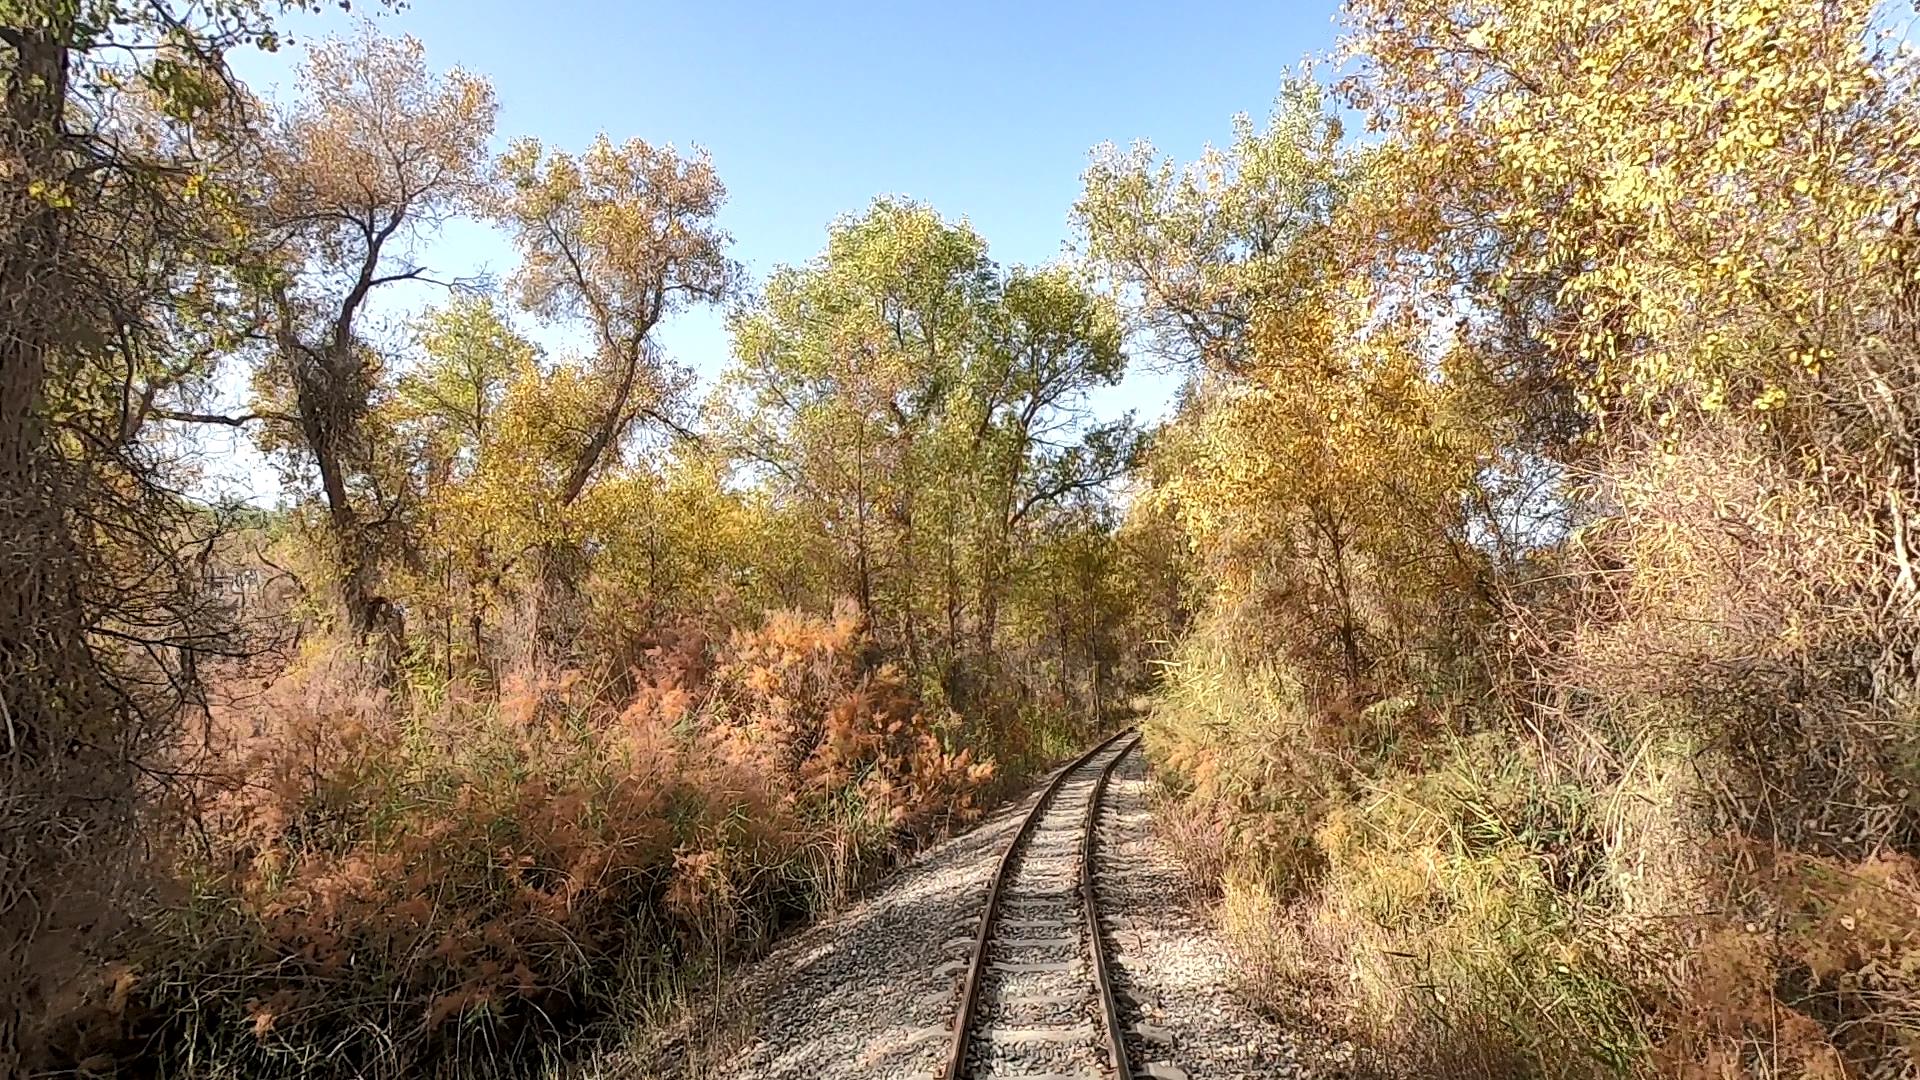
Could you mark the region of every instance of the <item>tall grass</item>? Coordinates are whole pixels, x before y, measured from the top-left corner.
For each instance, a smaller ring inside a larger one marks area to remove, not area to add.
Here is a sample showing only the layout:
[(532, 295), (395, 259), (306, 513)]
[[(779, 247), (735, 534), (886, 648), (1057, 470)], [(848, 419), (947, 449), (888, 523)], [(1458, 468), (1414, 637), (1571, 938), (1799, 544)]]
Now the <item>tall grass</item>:
[[(1437, 1077), (1871, 1077), (1908, 1075), (1920, 1046), (1920, 863), (1865, 827), (1899, 819), (1872, 801), (1899, 766), (1819, 748), (1847, 738), (1845, 709), (1819, 719), (1824, 729), (1782, 724), (1781, 703), (1844, 689), (1780, 687), (1741, 628), (1821, 624), (1795, 597), (1807, 577), (1768, 578), (1749, 551), (1744, 580), (1694, 572), (1666, 604), (1588, 611), (1585, 592), (1556, 598), (1563, 621), (1524, 701), (1492, 690), (1474, 698), (1408, 686), (1365, 707), (1314, 692), (1246, 628), (1217, 618), (1183, 642), (1154, 701), (1146, 743), (1162, 775), (1161, 821), (1198, 882), (1218, 895), (1218, 915), (1249, 991), (1276, 1011), (1339, 1032), (1357, 1046), (1363, 1075)], [(1700, 527), (1666, 558), (1738, 558), (1701, 549), (1752, 534)], [(1820, 769), (1832, 770), (1831, 806), (1808, 789)]]
[(1401, 1076), (1431, 1068), (1445, 1074), (1581, 1076), (1615, 1072), (1645, 1048), (1631, 980), (1607, 958), (1606, 927), (1617, 901), (1603, 866), (1595, 863), (1596, 807), (1579, 786), (1553, 782), (1526, 746), (1406, 697), (1359, 710), (1315, 708), (1295, 678), (1273, 662), (1243, 667), (1213, 634), (1204, 632), (1184, 645), (1152, 715), (1147, 746), (1170, 780), (1162, 817), (1197, 876), (1217, 881), (1220, 919), (1250, 991), (1276, 1010), (1311, 1023), (1329, 1025), (1357, 1042), (1367, 1060)]
[(840, 902), (887, 862), (939, 830), (972, 818), (995, 765), (942, 741), (958, 721), (925, 713), (896, 670), (874, 662), (858, 620), (845, 610), (826, 618), (783, 613), (715, 648), (656, 654), (648, 670), (598, 678), (571, 670), (512, 677), (498, 694), (429, 679), (377, 684), (341, 655), (314, 651), (247, 707), (216, 710), (205, 736), (217, 750), (174, 808), (166, 855), (177, 893), (157, 898), (125, 958), (74, 1018), (76, 1061), (140, 1063), (170, 1075), (215, 1077), (503, 1074), (553, 1056), (596, 1020), (670, 1015), (675, 1000), (755, 951), (775, 934)]

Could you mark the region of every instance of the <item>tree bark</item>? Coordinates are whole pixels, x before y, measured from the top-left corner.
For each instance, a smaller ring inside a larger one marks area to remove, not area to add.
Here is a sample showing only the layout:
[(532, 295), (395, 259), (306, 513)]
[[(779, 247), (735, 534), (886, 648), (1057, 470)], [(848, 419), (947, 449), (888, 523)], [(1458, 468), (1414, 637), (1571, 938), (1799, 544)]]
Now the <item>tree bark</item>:
[(63, 200), (70, 159), (64, 130), (72, 16), (48, 14), (39, 28), (0, 27), (0, 39), (15, 52), (0, 105), (0, 763), (0, 1031), (0, 1075), (14, 1075), (31, 1061), (37, 1015), (61, 974), (26, 962), (30, 953), (59, 954), (45, 938), (65, 923), (102, 916), (110, 909), (84, 899), (101, 896), (119, 859), (107, 857), (122, 837), (134, 780), (117, 750), (123, 717), (110, 681), (88, 646), (83, 557), (66, 512), (70, 483), (47, 420), (49, 371), (59, 349), (82, 334), (66, 285), (77, 272), (67, 245), (73, 207)]
[[(352, 323), (367, 289), (357, 286), (331, 321), (327, 341), (318, 347), (307, 344), (297, 328), (294, 303), (283, 285), (272, 290), (271, 299), (277, 321), (275, 342), (293, 386), (297, 412), (296, 425), (319, 474), (328, 525), (338, 563), (336, 585), (353, 641), (366, 643), (379, 619), (372, 579), (373, 565), (366, 531), (353, 504), (348, 487), (348, 441), (364, 402), (353, 349)], [(360, 280), (370, 282), (381, 253), (376, 245), (365, 256)]]
[(1330, 575), (1339, 612), (1336, 634), (1341, 648), (1343, 668), (1348, 694), (1356, 699), (1360, 692), (1364, 666), (1364, 659), (1360, 643), (1358, 621), (1345, 562), (1346, 539), (1330, 512), (1316, 507), (1313, 518), (1327, 540), (1330, 551)]

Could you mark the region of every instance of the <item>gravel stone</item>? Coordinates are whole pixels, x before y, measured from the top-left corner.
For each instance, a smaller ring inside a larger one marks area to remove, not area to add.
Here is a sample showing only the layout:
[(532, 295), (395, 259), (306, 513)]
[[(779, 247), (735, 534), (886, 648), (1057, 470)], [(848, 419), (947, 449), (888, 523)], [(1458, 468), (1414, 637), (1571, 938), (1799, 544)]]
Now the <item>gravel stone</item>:
[(1028, 795), (997, 810), (970, 831), (927, 848), (862, 899), (785, 942), (732, 976), (723, 1008), (748, 1029), (718, 1062), (705, 1060), (691, 1070), (671, 1051), (666, 1060), (596, 1072), (612, 1080), (895, 1080), (932, 1072), (944, 1064), (959, 988), (990, 879), (998, 859), (1044, 786), (1042, 781)]
[(1183, 873), (1153, 830), (1146, 767), (1138, 751), (1119, 764), (1107, 788), (1096, 855), (1098, 889), (1104, 932), (1123, 1028), (1146, 1029), (1149, 1039), (1131, 1029), (1126, 1044), (1135, 1072), (1154, 1062), (1174, 1066), (1192, 1080), (1266, 1080), (1306, 1077), (1295, 1032), (1263, 1016), (1236, 993), (1226, 951), (1207, 914), (1194, 905)]

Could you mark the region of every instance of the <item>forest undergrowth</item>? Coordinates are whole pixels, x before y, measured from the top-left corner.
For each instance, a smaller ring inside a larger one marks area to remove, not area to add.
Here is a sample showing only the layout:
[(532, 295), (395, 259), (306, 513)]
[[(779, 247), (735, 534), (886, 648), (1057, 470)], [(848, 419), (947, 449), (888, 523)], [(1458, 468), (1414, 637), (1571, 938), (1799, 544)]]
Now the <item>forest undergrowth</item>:
[[(179, 893), (66, 1020), (75, 1060), (146, 1044), (196, 1074), (236, 1076), (456, 1072), (510, 1075), (554, 1056), (591, 1021), (632, 1021), (758, 950), (780, 931), (832, 908), (917, 843), (968, 823), (1001, 786), (993, 758), (946, 750), (959, 718), (928, 714), (894, 667), (869, 665), (861, 621), (849, 604), (828, 618), (779, 613), (721, 643), (690, 634), (655, 645), (623, 672), (509, 679), (495, 695), (423, 676), (397, 691), (371, 679), (360, 660), (310, 650), (242, 704), (214, 707), (209, 731), (195, 732), (192, 777), (166, 811), (174, 840), (160, 853)], [(1007, 754), (1016, 778), (1033, 758)]]
[[(1365, 1075), (1437, 1077), (1901, 1077), (1920, 1069), (1920, 675), (1909, 513), (1915, 499), (1916, 173), (1920, 160), (1912, 50), (1869, 3), (1600, 4), (1349, 2), (1341, 78), (1291, 87), (1263, 129), (1242, 118), (1233, 143), (1181, 168), (1143, 147), (1098, 158), (1080, 209), (1094, 256), (1134, 289), (1163, 350), (1197, 358), (1202, 374), (1150, 452), (1141, 515), (1189, 538), (1196, 618), (1163, 667), (1146, 741), (1160, 774), (1161, 824), (1216, 907), (1249, 989), (1278, 1014), (1350, 1039)], [(1343, 140), (1337, 103), (1360, 112), (1366, 134)]]
[(214, 678), (216, 702), (169, 762), (185, 777), (150, 814), (149, 895), (122, 941), (98, 946), (105, 961), (57, 1002), (48, 1055), (100, 1073), (120, 1063), (203, 1076), (521, 1075), (591, 1053), (647, 1052), (656, 1027), (782, 933), (832, 910), (926, 841), (965, 827), (1025, 777), (1088, 737), (1085, 721), (1030, 724), (1005, 741), (924, 704), (895, 666), (875, 662), (865, 624), (850, 602), (825, 617), (778, 611), (719, 642), (697, 631), (665, 635), (619, 667), (507, 677), (497, 691), (417, 667), (396, 682), (351, 650), (309, 648), (261, 678)]

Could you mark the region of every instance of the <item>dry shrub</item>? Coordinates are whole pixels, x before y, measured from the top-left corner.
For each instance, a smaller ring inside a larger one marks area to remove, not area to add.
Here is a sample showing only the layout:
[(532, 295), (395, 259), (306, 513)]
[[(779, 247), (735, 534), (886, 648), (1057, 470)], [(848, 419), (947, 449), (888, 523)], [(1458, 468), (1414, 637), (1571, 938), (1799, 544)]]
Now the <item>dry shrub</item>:
[(1575, 786), (1551, 784), (1528, 749), (1492, 731), (1455, 742), (1446, 754), (1362, 783), (1352, 797), (1328, 808), (1311, 835), (1320, 870), (1306, 889), (1289, 884), (1286, 871), (1239, 851), (1227, 873), (1218, 917), (1249, 994), (1284, 1016), (1343, 1035), (1355, 1044), (1364, 1070), (1384, 1075), (1583, 1077), (1617, 1073), (1642, 1050), (1635, 988), (1613, 957), (1609, 929), (1614, 897), (1603, 866), (1593, 861), (1600, 848), (1588, 795)]
[(1553, 674), (1577, 692), (1565, 715), (1595, 737), (1635, 747), (1670, 745), (1684, 760), (1664, 767), (1675, 819), (1693, 822), (1680, 837), (1661, 827), (1622, 830), (1613, 858), (1640, 864), (1638, 913), (1663, 920), (1670, 933), (1657, 1061), (1664, 1072), (1706, 1077), (1869, 1077), (1907, 1075), (1920, 1068), (1920, 967), (1913, 936), (1920, 923), (1913, 873), (1920, 821), (1911, 793), (1920, 788), (1920, 728), (1914, 722), (1913, 626), (1901, 615), (1880, 523), (1857, 512), (1857, 499), (1833, 472), (1815, 474), (1785, 465), (1763, 434), (1723, 424), (1695, 430), (1677, 444), (1616, 454), (1605, 492), (1619, 512), (1582, 546), (1591, 567)]
[(1453, 1065), (1480, 1076), (1478, 1063), (1502, 1063), (1498, 1075), (1583, 1076), (1616, 1073), (1638, 1054), (1643, 1043), (1631, 974), (1616, 963), (1610, 931), (1616, 905), (1590, 789), (1557, 779), (1532, 749), (1492, 730), (1462, 740), (1426, 768), (1369, 786), (1360, 799), (1330, 815), (1318, 836), (1331, 870), (1299, 933), (1343, 946), (1347, 979), (1347, 1027), (1385, 1056)]
[(767, 940), (780, 926), (823, 908), (929, 827), (974, 813), (973, 792), (992, 766), (943, 749), (891, 669), (870, 665), (864, 633), (843, 614), (827, 620), (784, 614), (697, 663), (665, 641), (643, 674), (601, 678), (576, 671), (506, 677), (497, 699), (470, 701), (453, 694), (420, 711), (336, 652), (317, 650), (248, 707), (215, 716), (220, 753), (179, 808), (174, 855), (184, 895), (156, 909), (137, 957), (102, 980), (95, 1040), (185, 1075), (457, 1075), (506, 1070), (590, 1020), (632, 1012)]
[(1758, 922), (1716, 917), (1702, 920), (1699, 941), (1679, 973), (1656, 1060), (1662, 1072), (1689, 1077), (1896, 1077), (1913, 1075), (1920, 1052), (1920, 862), (1904, 856), (1877, 856), (1853, 865), (1743, 842), (1723, 853), (1729, 865), (1743, 868), (1730, 890), (1765, 899), (1773, 910)]
[(958, 732), (958, 718), (948, 715), (937, 722), (925, 715), (897, 666), (873, 664), (857, 609), (844, 601), (825, 619), (789, 612), (771, 612), (759, 632), (736, 634), (728, 655), (715, 672), (716, 716), (752, 754), (766, 763), (797, 792), (824, 795), (837, 792), (857, 796), (868, 812), (903, 839), (919, 835), (931, 824), (970, 820), (978, 813), (972, 793), (995, 773), (992, 761), (977, 761), (970, 747), (948, 752), (942, 736)]
[(1160, 781), (1153, 786), (1152, 795), (1154, 827), (1163, 847), (1181, 867), (1190, 890), (1197, 895), (1218, 895), (1232, 862), (1229, 844), (1231, 817), (1218, 806), (1204, 799), (1183, 795), (1172, 785)]
[(1662, 1076), (1876, 1080), (1920, 1069), (1919, 851), (1920, 727), (1914, 723), (1914, 627), (1904, 618), (1884, 529), (1832, 475), (1795, 470), (1756, 431), (1697, 426), (1670, 444), (1620, 447), (1607, 454), (1591, 502), (1612, 512), (1535, 562), (1511, 588), (1493, 693), (1462, 701), (1419, 691), (1360, 707), (1311, 695), (1270, 658), (1233, 645), (1263, 635), (1215, 628), (1191, 638), (1167, 671), (1148, 740), (1168, 779), (1167, 817), (1197, 873), (1221, 883), (1220, 919), (1252, 992), (1277, 1009), (1329, 1025), (1354, 1040), (1364, 1071), (1386, 1076)]
[(1459, 710), (1444, 713), (1417, 694), (1401, 694), (1357, 708), (1346, 698), (1314, 700), (1279, 662), (1238, 656), (1232, 642), (1246, 639), (1221, 624), (1187, 640), (1168, 669), (1146, 738), (1168, 788), (1161, 828), (1176, 831), (1191, 875), (1212, 875), (1221, 893), (1217, 914), (1248, 993), (1273, 1011), (1352, 1040), (1362, 1069), (1385, 1075), (1584, 1077), (1617, 1071), (1641, 1051), (1637, 987), (1618, 963), (1608, 927), (1619, 901), (1607, 870), (1600, 799), (1530, 745)]
[(1856, 859), (1886, 846), (1908, 850), (1920, 841), (1920, 815), (1903, 794), (1920, 785), (1920, 730), (1912, 721), (1911, 647), (1920, 636), (1890, 613), (1877, 527), (1821, 477), (1799, 474), (1755, 442), (1763, 437), (1721, 428), (1696, 433), (1677, 446), (1646, 448), (1622, 455), (1603, 493), (1620, 511), (1585, 539), (1588, 583), (1557, 676), (1609, 707), (1576, 718), (1598, 727), (1643, 730), (1653, 723), (1683, 727), (1712, 756), (1726, 783), (1721, 811), (1744, 833), (1792, 847)]
[(979, 747), (1003, 767), (997, 783), (990, 783), (987, 790), (993, 798), (1009, 797), (1025, 777), (1046, 770), (1059, 761), (1077, 755), (1095, 735), (1115, 725), (1116, 719), (1088, 710), (1087, 703), (1052, 690), (1034, 694), (1022, 688), (1018, 673), (998, 671), (985, 691), (975, 691), (964, 728), (966, 741)]
[[(674, 716), (639, 708), (602, 713), (575, 697), (563, 719), (532, 724), (532, 698), (557, 688), (528, 686), (509, 693), (497, 711), (461, 716), (460, 730), (417, 731), (401, 721), (287, 709), (231, 775), (208, 791), (205, 849), (192, 853), (193, 901), (167, 915), (163, 938), (170, 947), (141, 978), (170, 1054), (192, 1050), (219, 1071), (341, 1070), (394, 1074), (450, 1058), (512, 1053), (521, 1037), (594, 1008), (625, 953), (634, 949), (683, 950), (716, 936), (720, 898), (748, 903), (765, 866), (779, 859), (777, 800), (762, 781), (699, 742), (664, 730)], [(337, 1047), (324, 1065), (314, 1054), (331, 1041)]]
[(1286, 1022), (1307, 1031), (1341, 1036), (1341, 1041), (1313, 1040), (1302, 1044), (1306, 1053), (1320, 1059), (1310, 1066), (1329, 1075), (1357, 1077), (1468, 1077), (1501, 1080), (1538, 1074), (1494, 1012), (1449, 1009), (1436, 988), (1411, 983), (1385, 995), (1389, 1009), (1411, 1027), (1396, 1027), (1370, 1014), (1355, 962), (1364, 970), (1381, 968), (1378, 932), (1338, 909), (1334, 900), (1318, 894), (1283, 902), (1255, 876), (1235, 875), (1226, 883), (1218, 910), (1219, 925), (1243, 993)]
[(1145, 732), (1145, 746), (1165, 787), (1159, 823), (1179, 840), (1176, 850), (1197, 882), (1218, 883), (1229, 864), (1254, 865), (1285, 896), (1311, 887), (1325, 868), (1324, 853), (1313, 836), (1328, 812), (1351, 799), (1358, 785), (1432, 738), (1435, 728), (1420, 706), (1409, 697), (1387, 699), (1359, 709), (1346, 695), (1315, 696), (1284, 660), (1248, 654), (1245, 642), (1261, 640), (1231, 620), (1217, 617), (1184, 639), (1169, 662)]

